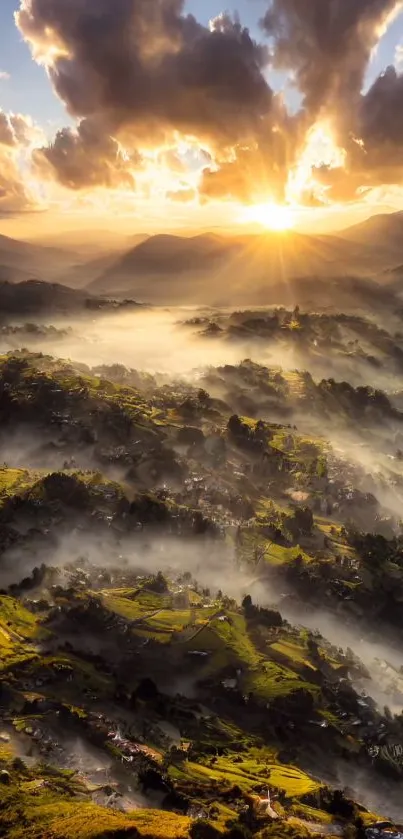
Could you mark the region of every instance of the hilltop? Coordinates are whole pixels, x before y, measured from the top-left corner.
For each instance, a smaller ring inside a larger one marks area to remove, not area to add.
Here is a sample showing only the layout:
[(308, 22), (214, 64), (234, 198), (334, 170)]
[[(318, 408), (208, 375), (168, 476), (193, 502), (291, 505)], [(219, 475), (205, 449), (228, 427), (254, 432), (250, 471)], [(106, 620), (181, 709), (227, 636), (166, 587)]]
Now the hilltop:
[(217, 274), (222, 286), (231, 288), (231, 302), (256, 303), (282, 302), (282, 298), (278, 298), (279, 283), (306, 276), (326, 278), (347, 273), (371, 277), (377, 265), (382, 266), (375, 252), (364, 253), (354, 244), (350, 244), (336, 237), (305, 236), (297, 233), (283, 234), (266, 233), (258, 235), (224, 237), (213, 234), (206, 234), (190, 238), (164, 235), (152, 236), (120, 257), (89, 285), (89, 289), (98, 292), (109, 292), (112, 286), (124, 293), (134, 294), (140, 299), (162, 304), (195, 303), (226, 304), (225, 296), (217, 292)]
[(402, 252), (403, 212), (398, 212), (375, 215), (365, 221), (346, 229), (339, 234), (343, 240), (360, 245), (375, 247), (381, 251), (387, 259), (391, 262), (395, 259), (399, 263)]
[(64, 285), (36, 280), (25, 280), (27, 281), (13, 283), (0, 281), (0, 322), (8, 320), (12, 316), (20, 317), (26, 315), (43, 316), (59, 314), (60, 315), (86, 313), (93, 311), (110, 310), (124, 306), (135, 305), (134, 301), (127, 300), (118, 302), (112, 299), (97, 296), (84, 291), (76, 290)]

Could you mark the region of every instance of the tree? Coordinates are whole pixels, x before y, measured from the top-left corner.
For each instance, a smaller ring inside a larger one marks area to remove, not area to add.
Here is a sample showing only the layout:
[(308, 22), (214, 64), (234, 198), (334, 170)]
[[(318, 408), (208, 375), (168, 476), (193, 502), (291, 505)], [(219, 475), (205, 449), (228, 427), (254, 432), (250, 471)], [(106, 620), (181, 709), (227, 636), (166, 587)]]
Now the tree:
[(242, 607), (245, 612), (250, 612), (253, 607), (253, 604), (251, 596), (249, 594), (244, 597), (244, 598), (242, 602)]
[(272, 609), (260, 608), (258, 611), (258, 618), (260, 623), (267, 627), (274, 628), (279, 628), (283, 626), (283, 620), (281, 614), (276, 610)]
[(231, 434), (236, 437), (242, 433), (242, 424), (238, 415), (234, 414), (235, 415), (231, 416), (228, 422), (228, 429)]
[(147, 586), (149, 590), (161, 594), (165, 594), (168, 590), (168, 584), (166, 579), (161, 571), (159, 571), (152, 581)]
[(132, 696), (146, 702), (155, 700), (159, 694), (158, 690), (153, 680), (148, 677), (142, 679), (136, 690)]
[(308, 717), (312, 712), (314, 708), (314, 700), (310, 691), (304, 688), (299, 688), (286, 696), (276, 698), (273, 702), (273, 708), (277, 709), (281, 712), (285, 711), (291, 716), (294, 714), (299, 716), (303, 715)]
[(356, 813), (356, 808), (353, 802), (347, 798), (342, 790), (334, 790), (331, 795), (329, 806), (329, 812), (334, 815), (346, 819), (352, 819)]
[(317, 475), (319, 478), (323, 478), (327, 477), (327, 462), (325, 457), (321, 455), (318, 459), (316, 469)]
[(183, 416), (194, 417), (197, 413), (197, 406), (195, 402), (189, 397), (184, 401), (180, 407), (180, 410)]
[(266, 439), (267, 435), (266, 425), (265, 424), (262, 420), (258, 420), (255, 427), (255, 436), (260, 439)]
[(200, 389), (197, 394), (197, 398), (200, 403), (205, 406), (209, 401), (210, 397), (207, 391), (203, 389)]
[(303, 556), (299, 553), (291, 562), (290, 564), (294, 569), (298, 570), (302, 568), (304, 564)]
[(317, 658), (319, 655), (319, 647), (317, 642), (314, 638), (312, 634), (308, 637), (307, 646), (308, 650), (312, 657)]
[(307, 534), (311, 533), (314, 521), (312, 510), (308, 507), (301, 508), (297, 507), (295, 511), (295, 520), (301, 532)]

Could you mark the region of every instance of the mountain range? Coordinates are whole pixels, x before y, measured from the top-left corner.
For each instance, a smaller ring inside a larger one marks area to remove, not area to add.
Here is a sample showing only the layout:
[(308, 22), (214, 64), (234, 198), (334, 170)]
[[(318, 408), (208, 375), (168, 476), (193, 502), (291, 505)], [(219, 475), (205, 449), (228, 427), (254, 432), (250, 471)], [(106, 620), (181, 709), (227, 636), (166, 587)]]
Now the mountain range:
[(59, 235), (39, 244), (20, 241), (0, 235), (0, 280), (14, 283), (34, 278), (61, 283), (93, 293), (130, 296), (145, 302), (168, 305), (181, 303), (196, 304), (225, 305), (229, 302), (252, 304), (280, 302), (286, 286), (304, 277), (326, 280), (353, 276), (377, 281), (383, 285), (391, 283), (399, 290), (403, 271), (403, 212), (375, 216), (336, 235), (310, 235), (293, 232), (282, 234), (270, 232), (232, 236), (209, 233), (192, 236), (161, 234), (150, 236), (134, 235), (113, 240), (112, 236), (77, 234)]
[(51, 281), (57, 278), (75, 263), (75, 255), (67, 248), (48, 246), (22, 241), (2, 235), (0, 235), (0, 281), (16, 282), (31, 279), (39, 279)]

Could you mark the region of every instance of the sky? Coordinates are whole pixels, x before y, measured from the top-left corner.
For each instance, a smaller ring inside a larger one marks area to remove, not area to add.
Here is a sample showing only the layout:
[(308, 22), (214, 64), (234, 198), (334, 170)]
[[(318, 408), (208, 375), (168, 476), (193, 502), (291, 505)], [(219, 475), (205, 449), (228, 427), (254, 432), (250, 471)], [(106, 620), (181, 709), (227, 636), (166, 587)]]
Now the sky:
[(101, 218), (133, 230), (167, 227), (241, 226), (256, 223), (268, 227), (334, 229), (383, 209), (403, 209), (403, 33), (401, 0), (230, 0), (224, 5), (214, 0), (130, 0), (0, 0), (0, 230), (50, 230), (56, 221), (70, 229), (85, 222), (98, 225)]

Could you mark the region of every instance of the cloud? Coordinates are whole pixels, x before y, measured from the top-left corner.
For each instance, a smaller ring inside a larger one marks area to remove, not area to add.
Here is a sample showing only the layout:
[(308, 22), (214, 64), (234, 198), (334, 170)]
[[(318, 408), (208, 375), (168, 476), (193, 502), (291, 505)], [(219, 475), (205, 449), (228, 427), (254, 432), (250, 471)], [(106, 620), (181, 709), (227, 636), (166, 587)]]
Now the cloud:
[(17, 24), (37, 59), (46, 63), (52, 84), (71, 115), (79, 118), (96, 116), (105, 133), (124, 139), (129, 135), (156, 141), (177, 131), (219, 144), (233, 145), (254, 136), (262, 119), (270, 113), (272, 93), (263, 73), (268, 57), (267, 49), (256, 44), (241, 25), (225, 17), (219, 26), (204, 27), (190, 15), (183, 15), (183, 0), (77, 0), (72, 3), (60, 3), (56, 0), (22, 0), (21, 10), (16, 15)]
[[(163, 194), (171, 201), (192, 201), (195, 196), (195, 164), (177, 150), (184, 141), (199, 152), (199, 193), (202, 200), (225, 199), (247, 202), (281, 201), (289, 194), (291, 181), (294, 199), (311, 206), (323, 202), (355, 200), (366, 191), (382, 184), (403, 183), (403, 168), (398, 150), (403, 141), (403, 81), (396, 69), (389, 69), (363, 94), (367, 68), (379, 40), (403, 5), (403, 0), (272, 0), (261, 22), (262, 34), (270, 41), (259, 45), (237, 19), (223, 12), (206, 27), (184, 11), (184, 0), (75, 0), (64, 4), (56, 0), (21, 0), (16, 22), (37, 61), (45, 65), (52, 85), (78, 127), (59, 130), (52, 144), (37, 149), (32, 156), (36, 172), (73, 190), (89, 190), (97, 186), (110, 189), (147, 190), (144, 168), (151, 173), (154, 153), (156, 173), (162, 165), (173, 174), (168, 185), (161, 185)], [(290, 115), (281, 95), (274, 94), (267, 80), (269, 65), (287, 72), (303, 97), (299, 113)], [(332, 152), (323, 155), (323, 144), (311, 141), (321, 133), (312, 129), (325, 124), (332, 133), (341, 163), (328, 162)], [(14, 137), (16, 129), (0, 122), (0, 135)], [(188, 189), (180, 184), (190, 181)]]
[(403, 183), (403, 160), (401, 154), (401, 148), (403, 140), (403, 74), (399, 74), (392, 66), (379, 76), (362, 99), (359, 115), (360, 123), (360, 135), (362, 139), (362, 145), (354, 148), (354, 162), (356, 167), (358, 157), (374, 185)]
[(76, 130), (65, 128), (57, 132), (52, 145), (33, 150), (33, 162), (38, 173), (46, 177), (57, 180), (65, 187), (75, 190), (98, 187), (135, 189), (133, 170), (141, 164), (141, 156), (137, 153), (129, 155), (123, 150), (115, 139), (99, 131), (96, 121), (92, 119), (83, 119)]
[(395, 53), (395, 66), (398, 71), (399, 71), (403, 70), (403, 44), (400, 44), (396, 46)]
[(209, 165), (204, 168), (199, 190), (203, 198), (238, 200), (245, 203), (252, 202), (259, 203), (263, 200), (282, 201), (284, 197), (288, 173), (295, 161), (298, 148), (302, 146), (305, 136), (304, 117), (300, 114), (291, 117), (286, 110), (281, 96), (273, 96), (272, 119), (269, 124), (263, 121), (260, 132), (254, 142), (244, 146), (238, 146), (229, 156), (217, 153)]
[(392, 65), (380, 76), (376, 80), (361, 101), (360, 116), (360, 126), (366, 150), (370, 156), (378, 149), (386, 146), (390, 149), (400, 147), (403, 139), (403, 74), (399, 74)]
[(363, 90), (367, 69), (376, 46), (393, 19), (403, 8), (402, 0), (310, 0), (309, 4), (294, 0), (273, 0), (262, 22), (263, 30), (272, 38), (274, 67), (291, 70), (297, 87), (302, 95), (302, 111), (307, 127), (326, 121), (331, 127), (336, 143), (345, 153), (342, 167), (324, 165), (319, 159), (312, 169), (312, 179), (325, 190), (321, 195), (325, 201), (338, 201), (356, 200), (366, 190), (383, 183), (403, 183), (403, 168), (397, 146), (403, 142), (403, 120), (400, 115), (403, 103), (401, 78), (394, 68), (389, 69), (377, 79), (369, 91), (363, 95)]
[(4, 71), (0, 71), (0, 81), (6, 81), (10, 80), (11, 76), (8, 72)]
[(400, 0), (311, 0), (307, 3), (296, 0), (273, 0), (270, 7), (263, 19), (262, 25), (266, 33), (273, 38), (273, 58), (276, 68), (293, 70), (298, 89), (304, 97), (303, 105), (311, 121), (315, 121), (323, 112), (332, 113), (338, 120), (351, 119), (352, 110), (359, 102), (366, 72), (372, 53), (393, 16), (403, 7)]
[(20, 158), (29, 157), (31, 144), (35, 142), (42, 134), (29, 118), (22, 115), (8, 114), (0, 109), (0, 214), (15, 213), (28, 210), (35, 209), (36, 202), (26, 181), (21, 171), (20, 164)]
[(36, 207), (24, 185), (20, 175), (19, 171), (12, 158), (2, 152), (0, 146), (0, 215), (19, 213)]
[(329, 195), (333, 201), (343, 201), (352, 200), (366, 191), (384, 185), (403, 185), (403, 161), (401, 153), (403, 138), (403, 74), (399, 74), (392, 65), (378, 77), (366, 93), (360, 97), (353, 129), (357, 132), (357, 137), (351, 134), (345, 140), (346, 155), (344, 167), (332, 171), (324, 167), (316, 169), (314, 177), (329, 188)]
[(43, 136), (41, 130), (35, 126), (30, 118), (19, 114), (6, 113), (0, 109), (0, 145), (7, 146), (15, 148), (19, 146), (26, 147), (33, 143)]
[[(275, 99), (263, 73), (270, 57), (267, 48), (256, 43), (238, 21), (222, 14), (205, 27), (183, 12), (184, 3), (180, 0), (100, 0), (95, 4), (89, 0), (77, 0), (73, 3), (61, 4), (56, 0), (23, 0), (16, 21), (37, 60), (45, 63), (53, 87), (71, 115), (81, 120), (77, 130), (65, 129), (57, 134), (53, 144), (34, 153), (34, 162), (42, 173), (75, 190), (95, 186), (133, 186), (131, 163), (119, 156), (119, 143), (136, 159), (142, 151), (172, 143), (173, 148), (165, 154), (165, 161), (177, 175), (186, 174), (188, 163), (176, 153), (174, 146), (180, 136), (208, 147), (208, 154), (223, 163), (236, 158), (239, 148), (259, 149), (263, 139), (265, 147), (276, 116)], [(193, 188), (185, 193), (179, 188), (168, 188), (165, 196), (174, 201), (194, 200)], [(258, 151), (252, 156), (263, 161), (264, 155)]]
[(10, 118), (7, 114), (0, 110), (0, 146), (9, 146), (11, 147), (15, 145), (15, 137), (13, 129), (11, 123)]
[(180, 203), (189, 203), (195, 200), (197, 194), (196, 190), (190, 187), (184, 187), (174, 191), (172, 190), (167, 192), (166, 196), (169, 200)]

